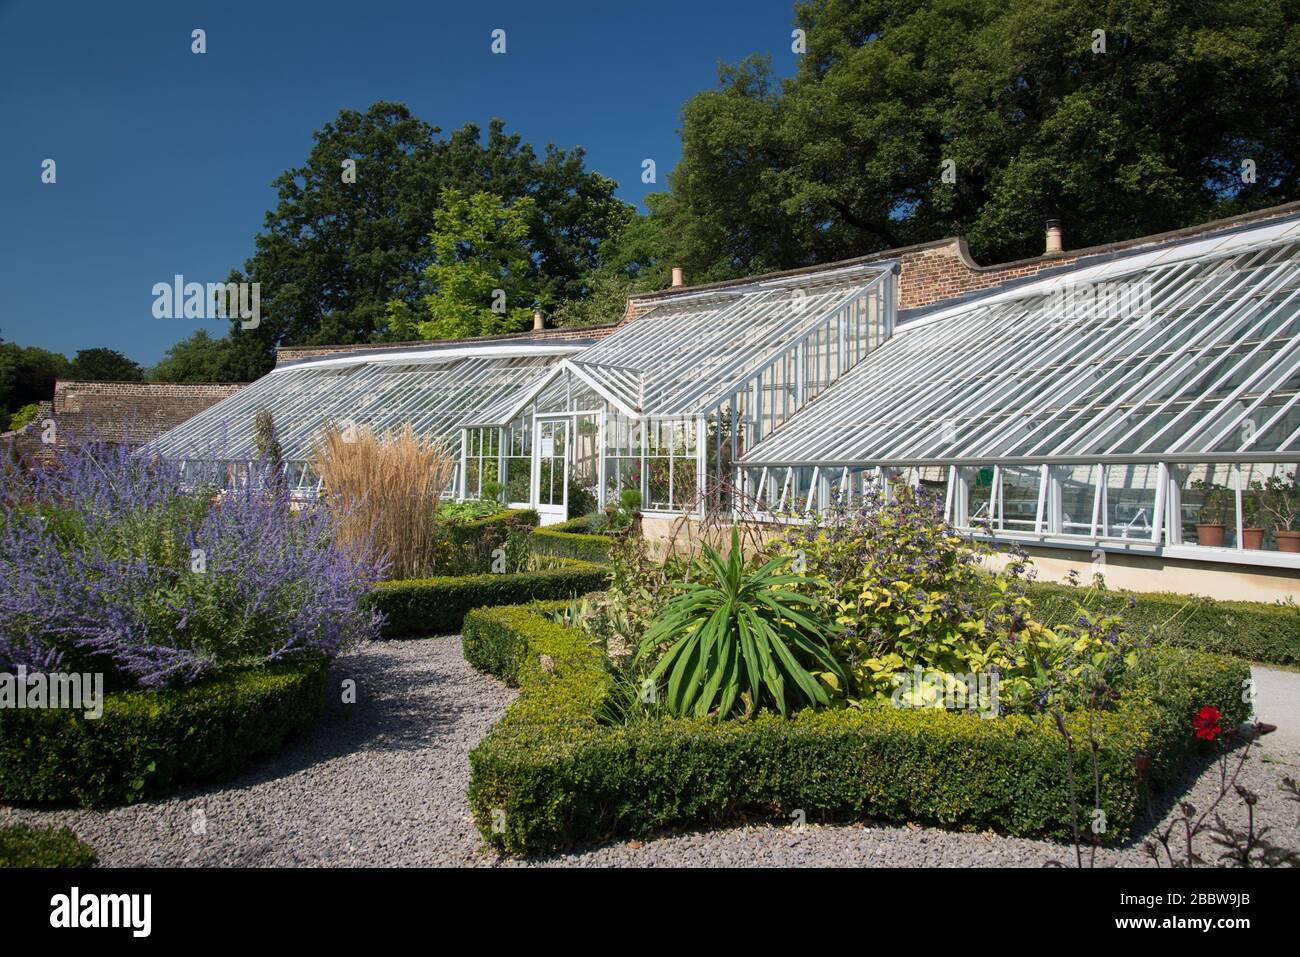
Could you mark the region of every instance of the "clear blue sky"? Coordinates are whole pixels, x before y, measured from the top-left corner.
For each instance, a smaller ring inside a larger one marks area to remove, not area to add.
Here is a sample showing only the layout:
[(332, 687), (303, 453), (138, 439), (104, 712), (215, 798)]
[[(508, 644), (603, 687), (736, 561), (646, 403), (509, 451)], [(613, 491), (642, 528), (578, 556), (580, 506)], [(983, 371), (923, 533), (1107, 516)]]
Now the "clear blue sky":
[[(274, 196), (270, 183), (280, 172), (305, 160), (313, 132), (344, 108), (363, 109), (378, 99), (404, 102), (421, 118), (447, 131), (498, 116), (539, 150), (547, 144), (583, 146), (590, 167), (620, 182), (620, 196), (639, 202), (647, 191), (664, 188), (666, 172), (679, 160), (679, 110), (695, 92), (715, 85), (718, 61), (769, 52), (781, 76), (792, 72), (792, 0), (548, 0), (548, 2), (0, 2), (0, 337), (72, 354), (79, 348), (109, 346), (148, 366), (202, 321), (154, 319), (151, 286), (180, 272), (188, 281), (222, 281), (231, 267), (243, 265)], [(641, 160), (658, 163), (659, 186), (640, 183)], [(508, 54), (490, 53), (490, 31), (507, 30)], [(207, 54), (189, 52), (193, 28), (207, 30)], [(41, 184), (41, 161), (57, 160), (57, 184)], [(224, 324), (207, 322), (210, 333), (224, 335)]]

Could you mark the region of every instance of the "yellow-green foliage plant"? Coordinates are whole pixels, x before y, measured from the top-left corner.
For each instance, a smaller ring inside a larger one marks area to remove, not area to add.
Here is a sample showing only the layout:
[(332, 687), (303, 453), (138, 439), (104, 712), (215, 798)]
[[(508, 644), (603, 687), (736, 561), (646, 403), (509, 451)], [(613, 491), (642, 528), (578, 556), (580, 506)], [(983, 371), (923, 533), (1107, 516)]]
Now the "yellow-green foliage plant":
[[(1017, 557), (998, 573), (985, 568), (986, 549), (964, 538), (944, 522), (940, 508), (924, 494), (903, 486), (890, 498), (871, 491), (853, 508), (838, 506), (791, 530), (775, 547), (806, 575), (801, 590), (818, 600), (832, 618), (831, 649), (847, 670), (849, 700), (856, 706), (888, 704), (915, 667), (958, 683), (971, 674), (998, 674), (1000, 707), (1019, 710), (1036, 709), (1100, 678), (1114, 678), (1128, 655), (1121, 622), (1115, 617), (1095, 618), (1082, 609), (1072, 609), (1069, 618), (1049, 624), (1036, 619), (1026, 587), (1026, 563)], [(905, 687), (907, 696), (937, 692), (937, 685)], [(919, 707), (933, 702), (909, 699), (904, 703)]]

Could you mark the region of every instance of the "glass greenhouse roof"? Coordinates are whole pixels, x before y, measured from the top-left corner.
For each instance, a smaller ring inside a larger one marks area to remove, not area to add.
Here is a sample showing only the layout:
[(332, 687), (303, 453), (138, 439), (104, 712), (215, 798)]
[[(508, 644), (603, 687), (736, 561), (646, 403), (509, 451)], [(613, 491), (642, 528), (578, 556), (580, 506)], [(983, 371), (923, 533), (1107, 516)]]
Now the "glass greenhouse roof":
[(868, 297), (893, 267), (889, 263), (860, 266), (721, 290), (673, 297), (563, 364), (629, 415), (677, 416), (708, 413), (731, 395), (757, 367), (803, 333)]
[(478, 346), (351, 355), (303, 362), (279, 368), (149, 443), (143, 451), (173, 459), (255, 460), (254, 419), (263, 407), (272, 413), (285, 460), (302, 462), (312, 457), (312, 441), (326, 423), (350, 423), (382, 433), (411, 423), (418, 435), (445, 437), (452, 446), (459, 446), (459, 429), (473, 419), (476, 424), (504, 424), (490, 416), (547, 377), (548, 371), (566, 355), (579, 351), (586, 344), (580, 341), (557, 345)]
[(1294, 459), (1300, 451), (1300, 220), (1293, 218), (1088, 265), (901, 323), (890, 340), (743, 457), (746, 466), (984, 464)]

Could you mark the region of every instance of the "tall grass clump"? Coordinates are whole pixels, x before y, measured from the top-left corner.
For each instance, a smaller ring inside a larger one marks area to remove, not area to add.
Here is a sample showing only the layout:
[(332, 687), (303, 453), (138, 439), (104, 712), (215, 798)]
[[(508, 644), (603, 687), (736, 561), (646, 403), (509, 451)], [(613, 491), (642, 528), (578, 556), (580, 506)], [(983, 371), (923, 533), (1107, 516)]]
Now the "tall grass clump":
[(314, 441), (315, 468), (323, 483), (325, 498), (336, 515), (339, 546), (386, 563), (387, 578), (400, 579), (425, 577), (434, 572), (438, 550), (438, 508), (440, 497), (453, 475), (456, 460), (441, 441), (417, 438), (409, 422), (401, 431), (378, 436), (368, 427), (344, 431), (331, 424)]
[(51, 467), (25, 472), (13, 468), (0, 472), (0, 670), (103, 672), (111, 688), (177, 687), (233, 669), (307, 657), (331, 657), (353, 642), (377, 637), (380, 621), (362, 600), (379, 576), (375, 563), (336, 547), (330, 513), (320, 504), (292, 510), (285, 485), (264, 463), (240, 470), (223, 488), (185, 482), (176, 463), (143, 458), (122, 445), (90, 444), (60, 452)]

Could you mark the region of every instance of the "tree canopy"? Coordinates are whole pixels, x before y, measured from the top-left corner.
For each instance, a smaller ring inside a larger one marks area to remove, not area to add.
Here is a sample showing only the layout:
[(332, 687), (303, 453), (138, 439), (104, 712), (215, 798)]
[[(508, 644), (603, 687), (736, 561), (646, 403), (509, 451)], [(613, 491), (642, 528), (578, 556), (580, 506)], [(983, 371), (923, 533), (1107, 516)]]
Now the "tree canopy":
[(443, 189), (430, 236), (432, 260), (422, 273), (429, 291), (414, 310), (401, 300), (390, 302), (389, 323), (397, 338), (446, 339), (501, 334), (525, 328), (537, 295), (527, 243), (529, 228), (536, 204), (528, 195), (508, 205), (489, 192), (478, 192), (469, 197), (454, 188)]
[(144, 376), (142, 367), (119, 351), (101, 347), (79, 350), (67, 368), (66, 377), (70, 379), (94, 381), (142, 381)]
[(255, 330), (232, 325), (225, 377), (253, 378), (270, 369), (276, 345), (391, 341), (400, 337), (389, 321), (394, 300), (403, 306), (396, 314), (411, 316), (432, 292), (428, 268), (436, 259), (431, 230), (442, 192), (449, 188), (470, 197), (485, 192), (523, 215), (525, 223), (523, 278), (536, 301), (544, 307), (583, 293), (585, 276), (597, 264), (600, 245), (633, 218), (635, 209), (613, 196), (617, 183), (585, 168), (584, 151), (547, 146), (542, 156), (494, 119), (485, 131), (470, 123), (441, 139), (441, 130), (413, 116), (405, 105), (379, 101), (364, 112), (345, 110), (316, 133), (306, 163), (283, 173), (274, 183), (279, 198), (255, 241), (255, 253), (230, 280), (261, 283), (261, 322)]
[(696, 280), (811, 264), (956, 234), (966, 235), (976, 256), (989, 263), (1039, 254), (1043, 220), (1062, 218), (1070, 244), (1077, 247), (1147, 234), (1300, 198), (1300, 1), (1218, 0), (1173, 4), (1160, 0), (941, 0), (899, 3), (882, 0), (818, 0), (795, 4), (794, 21), (808, 44), (794, 77), (780, 83), (761, 57), (721, 68), (719, 87), (694, 96), (682, 109), (682, 161), (669, 177), (670, 190), (657, 213), (678, 259)]

